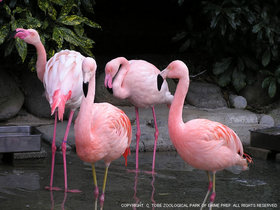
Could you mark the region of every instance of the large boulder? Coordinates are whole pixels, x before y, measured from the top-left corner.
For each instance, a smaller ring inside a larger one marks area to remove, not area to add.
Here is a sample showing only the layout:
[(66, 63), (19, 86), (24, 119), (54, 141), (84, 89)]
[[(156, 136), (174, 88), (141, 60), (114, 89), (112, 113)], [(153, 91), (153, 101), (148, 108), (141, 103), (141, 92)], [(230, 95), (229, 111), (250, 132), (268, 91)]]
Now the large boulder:
[(28, 70), (25, 70), (23, 74), (21, 79), (25, 97), (24, 105), (27, 111), (36, 116), (39, 117), (49, 118), (51, 115), (50, 105), (46, 99), (44, 92), (44, 88), (43, 84), (38, 78), (36, 72), (32, 72)]
[(2, 69), (1, 68), (0, 75), (0, 120), (6, 120), (13, 117), (14, 116), (18, 113), (22, 106), (24, 101), (24, 96), (18, 87), (15, 81), (12, 76), (11, 76), (6, 72)]
[(191, 82), (189, 88), (186, 100), (187, 103), (196, 107), (205, 108), (209, 108), (213, 109), (214, 108), (218, 108), (227, 107), (227, 104), (225, 99), (223, 98), (221, 90), (219, 87), (213, 84), (202, 82)]
[(269, 97), (267, 89), (263, 89), (262, 87), (262, 83), (265, 77), (265, 76), (261, 74), (257, 74), (255, 82), (252, 84), (247, 85), (240, 93), (242, 96), (246, 98), (248, 105), (249, 105), (256, 108), (260, 108), (264, 106), (268, 105), (274, 102), (279, 98), (279, 90), (273, 98)]

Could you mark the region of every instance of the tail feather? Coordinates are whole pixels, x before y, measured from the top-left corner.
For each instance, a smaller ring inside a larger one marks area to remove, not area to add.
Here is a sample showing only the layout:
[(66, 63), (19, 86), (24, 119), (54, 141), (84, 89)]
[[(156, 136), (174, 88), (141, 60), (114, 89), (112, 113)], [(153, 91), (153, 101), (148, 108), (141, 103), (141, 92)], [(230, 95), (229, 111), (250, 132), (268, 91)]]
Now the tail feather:
[(62, 121), (65, 109), (65, 105), (68, 99), (69, 100), (70, 98), (72, 93), (70, 90), (67, 95), (63, 95), (60, 91), (59, 89), (55, 91), (53, 97), (53, 102), (51, 106), (51, 115), (52, 113), (52, 116), (55, 111), (57, 107), (58, 109), (58, 119)]

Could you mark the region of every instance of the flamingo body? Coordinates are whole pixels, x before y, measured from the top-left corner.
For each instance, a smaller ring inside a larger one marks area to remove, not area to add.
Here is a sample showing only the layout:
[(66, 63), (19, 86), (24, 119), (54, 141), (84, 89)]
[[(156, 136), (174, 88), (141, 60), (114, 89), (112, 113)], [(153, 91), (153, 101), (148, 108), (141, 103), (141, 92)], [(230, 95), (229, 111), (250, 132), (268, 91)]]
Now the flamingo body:
[(43, 82), (45, 89), (46, 97), (50, 104), (52, 115), (58, 107), (58, 112), (59, 120), (63, 118), (65, 107), (75, 110), (80, 106), (83, 94), (82, 89), (82, 67), (84, 58), (79, 52), (67, 50), (62, 50), (54, 55), (47, 63), (45, 72)]
[(91, 62), (95, 64), (93, 65), (86, 65), (83, 69), (84, 74), (83, 79), (85, 86), (85, 97), (83, 98), (79, 113), (74, 125), (76, 149), (78, 155), (83, 161), (91, 163), (95, 188), (94, 196), (95, 194), (95, 210), (97, 206), (97, 198), (99, 193), (96, 176), (95, 168), (94, 164), (100, 160), (104, 160), (106, 167), (102, 191), (100, 198), (100, 205), (102, 210), (103, 207), (108, 169), (111, 162), (123, 155), (125, 158), (125, 164), (127, 164), (127, 156), (130, 152), (129, 145), (130, 147), (132, 133), (131, 124), (129, 119), (122, 110), (108, 103), (94, 103), (95, 91), (95, 77), (96, 65), (94, 59), (88, 61), (88, 64)]
[(238, 167), (241, 166), (245, 170), (247, 167), (246, 159), (239, 155), (243, 154), (243, 148), (239, 138), (233, 130), (223, 124), (205, 119), (194, 119), (184, 124), (182, 134), (175, 134), (171, 129), (170, 133), (170, 137), (175, 147), (180, 155), (184, 161), (188, 163), (192, 166), (198, 169), (209, 171), (219, 171), (229, 167), (234, 166)]
[[(153, 65), (143, 60), (128, 60), (129, 65), (129, 69), (126, 73), (125, 77), (123, 79), (121, 85), (121, 89), (118, 82), (113, 83), (113, 93), (115, 97), (122, 99), (127, 99), (135, 106), (139, 108), (148, 108), (153, 106), (157, 104), (171, 104), (173, 97), (168, 89), (167, 81), (163, 84), (163, 88), (159, 91), (157, 89), (157, 83), (156, 85), (157, 75), (161, 72)], [(124, 71), (125, 65), (123, 65), (119, 71)], [(109, 68), (110, 63), (108, 63), (106, 68)], [(117, 77), (121, 77), (118, 74)]]
[(54, 190), (59, 190), (59, 188), (53, 188), (53, 179), (55, 159), (56, 145), (55, 143), (57, 118), (62, 121), (65, 108), (70, 108), (71, 110), (67, 126), (63, 140), (62, 146), (64, 173), (65, 191), (78, 192), (77, 190), (69, 190), (67, 183), (66, 153), (66, 143), (73, 116), (75, 111), (81, 104), (83, 93), (82, 87), (83, 75), (82, 69), (87, 68), (89, 64), (94, 64), (87, 58), (83, 56), (78, 52), (69, 50), (63, 50), (57, 53), (47, 62), (47, 58), (45, 49), (40, 39), (40, 37), (37, 31), (33, 29), (29, 29), (17, 28), (15, 32), (15, 38), (17, 37), (21, 39), (25, 42), (34, 46), (37, 52), (37, 56), (36, 69), (38, 78), (43, 82), (45, 89), (45, 94), (51, 108), (51, 114), (55, 114), (54, 131), (52, 145), (52, 162), (51, 171), (50, 186), (46, 187), (47, 189)]
[(155, 163), (155, 159), (156, 147), (158, 136), (158, 130), (156, 121), (156, 117), (154, 107), (157, 104), (165, 104), (170, 105), (173, 99), (173, 97), (169, 91), (167, 82), (165, 81), (163, 82), (162, 89), (159, 91), (157, 88), (157, 76), (160, 72), (155, 66), (150, 63), (143, 60), (132, 60), (128, 61), (125, 57), (119, 57), (112, 60), (106, 64), (105, 71), (106, 74), (105, 79), (105, 87), (112, 88), (114, 96), (120, 99), (126, 99), (132, 103), (135, 107), (136, 117), (137, 130), (136, 135), (136, 171), (138, 168), (138, 160), (139, 142), (141, 133), (140, 128), (138, 108), (152, 108), (155, 127), (155, 138), (153, 158), (152, 171), (154, 171)]
[[(208, 191), (201, 206), (202, 209), (210, 192), (213, 187), (213, 191), (210, 197), (210, 204), (214, 202), (216, 194), (215, 189), (215, 173), (217, 171), (229, 168), (234, 172), (239, 172), (248, 168), (247, 161), (251, 163), (252, 159), (249, 156), (243, 153), (243, 147), (241, 141), (233, 130), (223, 124), (205, 119), (196, 119), (183, 123), (182, 114), (185, 98), (188, 91), (189, 83), (189, 72), (187, 66), (181, 61), (176, 60), (170, 63), (167, 68), (160, 73), (159, 78), (161, 75), (163, 79), (170, 78), (179, 79), (172, 104), (171, 105), (168, 120), (168, 127), (170, 138), (176, 149), (184, 161), (197, 169), (206, 170), (209, 178), (209, 184)], [(209, 172), (213, 172), (213, 183), (211, 180)], [(211, 204), (210, 209), (212, 208)]]
[(75, 134), (76, 150), (79, 157), (85, 162), (94, 163), (100, 160), (104, 160), (105, 164), (108, 165), (114, 160), (118, 158), (123, 154), (130, 144), (131, 138), (131, 125), (128, 117), (124, 113), (123, 111), (112, 105), (108, 103), (95, 103), (86, 114), (86, 118), (79, 114), (75, 122)]

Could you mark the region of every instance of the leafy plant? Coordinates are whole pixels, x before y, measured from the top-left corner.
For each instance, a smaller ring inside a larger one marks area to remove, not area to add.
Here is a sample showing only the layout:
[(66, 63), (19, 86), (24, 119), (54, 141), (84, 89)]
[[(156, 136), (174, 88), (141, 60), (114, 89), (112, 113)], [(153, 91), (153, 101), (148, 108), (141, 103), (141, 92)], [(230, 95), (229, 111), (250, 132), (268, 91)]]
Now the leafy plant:
[[(58, 51), (65, 49), (77, 50), (86, 55), (93, 56), (91, 49), (93, 48), (94, 42), (87, 34), (87, 29), (94, 28), (100, 28), (100, 26), (89, 18), (93, 13), (93, 1), (87, 0), (12, 0), (10, 1), (4, 1), (0, 7), (0, 22), (1, 26), (0, 31), (0, 45), (4, 43), (5, 39), (11, 31), (13, 31), (17, 28), (33, 28), (39, 32), (41, 40), (45, 47), (48, 57), (52, 56)], [(27, 44), (23, 41), (19, 39), (12, 39), (5, 45), (5, 56), (10, 55), (15, 48), (23, 63), (26, 59), (27, 53)], [(34, 70), (35, 66), (36, 55), (28, 60)]]
[[(279, 15), (280, 7), (280, 2), (273, 0), (265, 1), (260, 1), (254, 0), (250, 1), (242, 0), (220, 0), (216, 1), (212, 0), (210, 1), (201, 1), (194, 3), (188, 1), (188, 5), (187, 9), (192, 10), (195, 8), (195, 17), (190, 18), (189, 11), (187, 13), (185, 30), (177, 34), (174, 39), (181, 42), (181, 51), (199, 50), (205, 54), (210, 55), (213, 68), (213, 72), (217, 77), (217, 83), (222, 87), (232, 85), (237, 92), (241, 90), (248, 84), (252, 83), (256, 75), (266, 71), (262, 87), (268, 89), (268, 95), (273, 98), (277, 91), (277, 84), (280, 84), (279, 71), (280, 62), (278, 58), (280, 39), (279, 40), (280, 31), (279, 27), (280, 23)], [(194, 31), (192, 26), (197, 24), (203, 25), (201, 28), (196, 27)], [(179, 5), (184, 6), (184, 0), (178, 0)], [(196, 22), (196, 16), (202, 17), (202, 20)]]

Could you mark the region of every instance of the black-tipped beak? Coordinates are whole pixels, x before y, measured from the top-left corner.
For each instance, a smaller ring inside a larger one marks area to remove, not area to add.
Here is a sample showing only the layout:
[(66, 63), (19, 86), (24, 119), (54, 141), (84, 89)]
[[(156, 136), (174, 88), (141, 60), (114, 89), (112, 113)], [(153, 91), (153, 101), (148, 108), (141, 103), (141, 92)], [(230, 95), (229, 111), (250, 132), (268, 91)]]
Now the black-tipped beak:
[(111, 94), (113, 94), (113, 89), (108, 87), (107, 88), (108, 92)]
[(158, 73), (157, 80), (157, 85), (158, 91), (160, 91), (162, 87), (162, 85), (164, 81), (163, 77), (159, 74)]
[(87, 97), (88, 89), (88, 84), (90, 83), (86, 82), (86, 84), (84, 81), (83, 86), (83, 92), (85, 97)]

